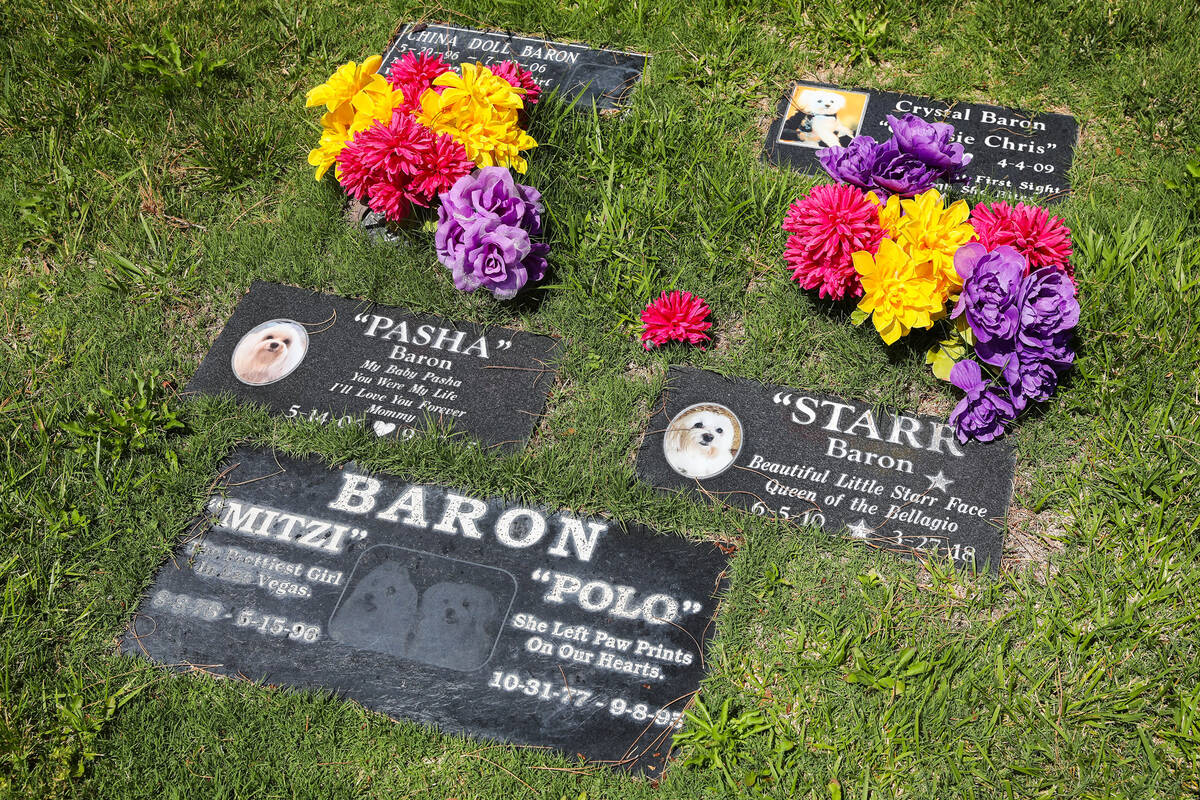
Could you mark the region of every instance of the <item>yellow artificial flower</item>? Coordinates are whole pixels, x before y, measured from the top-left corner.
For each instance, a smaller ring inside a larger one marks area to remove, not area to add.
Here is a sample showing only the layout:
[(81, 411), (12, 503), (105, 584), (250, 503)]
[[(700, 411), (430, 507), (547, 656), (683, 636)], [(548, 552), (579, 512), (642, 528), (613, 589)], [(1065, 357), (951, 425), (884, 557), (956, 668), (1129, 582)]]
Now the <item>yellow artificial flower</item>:
[(382, 62), (381, 55), (373, 55), (364, 60), (361, 65), (351, 61), (343, 65), (324, 83), (310, 90), (306, 96), (306, 108), (325, 104), (329, 111), (334, 111), (345, 103), (349, 103), (362, 89), (372, 82)]
[(520, 127), (518, 112), (523, 108), (520, 89), (516, 90), (502, 78), (496, 76), (487, 68), (477, 64), (462, 64), (462, 76), (448, 71), (434, 80), (435, 85), (445, 87), (441, 94), (429, 88), (420, 97), (421, 109), (417, 117), (420, 122), (435, 132), (448, 134), (463, 145), (468, 157), (480, 167), (495, 166), (511, 167), (521, 174), (527, 170), (527, 162), (519, 153), (537, 146), (537, 142)]
[(894, 240), (899, 236), (899, 224), (902, 213), (900, 197), (893, 195), (889, 196), (886, 203), (882, 202), (873, 191), (867, 193), (867, 199), (879, 207), (879, 222), (886, 236)]
[(461, 75), (452, 70), (439, 75), (433, 82), (434, 86), (445, 87), (441, 95), (445, 103), (449, 105), (464, 103), (470, 105), (487, 106), (517, 111), (524, 107), (521, 96), (526, 91), (522, 88), (514, 87), (482, 64), (466, 62), (461, 65)]
[(860, 277), (864, 292), (858, 306), (858, 310), (871, 315), (874, 326), (886, 343), (890, 345), (914, 328), (927, 328), (932, 324), (935, 314), (944, 309), (944, 301), (939, 295), (936, 281), (928, 270), (928, 262), (920, 263), (915, 261), (896, 243), (889, 239), (883, 239), (875, 256), (863, 250), (852, 254), (853, 264)]
[(903, 200), (900, 204), (904, 212), (898, 223), (899, 235), (896, 240), (915, 262), (932, 262), (933, 273), (943, 302), (961, 290), (962, 282), (954, 267), (954, 253), (976, 235), (969, 221), (970, 209), (965, 200), (959, 200), (944, 209), (942, 197), (936, 189), (931, 189), (911, 199)]
[(320, 181), (328, 170), (336, 161), (342, 150), (355, 133), (350, 129), (354, 118), (354, 110), (349, 102), (340, 105), (336, 110), (325, 113), (321, 119), (322, 133), (318, 147), (309, 152), (308, 162), (316, 168), (315, 179)]
[(380, 75), (375, 75), (370, 82), (354, 96), (351, 102), (353, 109), (353, 120), (350, 126), (352, 134), (368, 129), (377, 121), (387, 124), (391, 121), (394, 110), (403, 104), (404, 98), (401, 90), (392, 88), (388, 81)]

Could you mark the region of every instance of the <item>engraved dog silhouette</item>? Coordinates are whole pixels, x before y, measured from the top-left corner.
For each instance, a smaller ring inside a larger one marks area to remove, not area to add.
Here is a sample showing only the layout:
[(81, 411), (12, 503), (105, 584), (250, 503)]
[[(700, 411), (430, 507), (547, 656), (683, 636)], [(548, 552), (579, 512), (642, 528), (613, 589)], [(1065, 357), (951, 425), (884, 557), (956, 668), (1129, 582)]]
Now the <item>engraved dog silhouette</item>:
[(419, 613), (418, 592), (410, 578), (408, 569), (394, 562), (384, 562), (372, 570), (361, 580), (357, 582), (348, 598), (341, 603), (330, 622), (330, 635), (335, 641), (404, 658)]
[(408, 657), (433, 665), (464, 671), (473, 671), (487, 662), (494, 645), (498, 623), (499, 609), (495, 596), (486, 589), (467, 583), (442, 582), (429, 587), (422, 595), (418, 624)]

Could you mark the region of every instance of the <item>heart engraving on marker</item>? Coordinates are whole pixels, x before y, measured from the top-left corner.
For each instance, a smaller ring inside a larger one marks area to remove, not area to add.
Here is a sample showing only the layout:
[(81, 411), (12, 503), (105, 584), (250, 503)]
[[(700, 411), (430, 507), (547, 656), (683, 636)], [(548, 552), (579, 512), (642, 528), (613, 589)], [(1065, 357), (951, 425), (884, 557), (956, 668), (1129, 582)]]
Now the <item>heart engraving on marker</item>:
[(373, 423), (373, 429), (376, 435), (380, 437), (386, 436), (392, 433), (397, 427), (395, 423), (377, 421)]

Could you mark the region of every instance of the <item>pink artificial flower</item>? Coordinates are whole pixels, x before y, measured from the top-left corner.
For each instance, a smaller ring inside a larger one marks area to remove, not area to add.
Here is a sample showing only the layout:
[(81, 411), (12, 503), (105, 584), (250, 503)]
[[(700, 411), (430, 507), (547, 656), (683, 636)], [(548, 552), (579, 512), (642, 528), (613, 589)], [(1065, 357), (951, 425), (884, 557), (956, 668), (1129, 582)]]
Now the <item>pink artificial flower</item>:
[(468, 157), (464, 146), (448, 134), (439, 134), (426, 153), (426, 157), (411, 177), (407, 193), (412, 202), (427, 207), (443, 192), (449, 190), (462, 177), (468, 174), (474, 169), (475, 165)]
[(407, 217), (411, 208), (410, 200), (405, 191), (394, 184), (381, 180), (370, 185), (368, 192), (368, 206), (377, 213), (382, 214), (387, 220), (399, 220)]
[(671, 341), (685, 341), (697, 345), (711, 338), (704, 332), (713, 324), (707, 320), (710, 310), (705, 301), (689, 292), (674, 291), (670, 293), (665, 292), (656, 300), (652, 301), (641, 314), (643, 329), (641, 337), (644, 348), (648, 350)]
[(531, 72), (523, 68), (515, 61), (510, 60), (489, 65), (489, 69), (495, 75), (502, 78), (515, 88), (522, 88), (526, 90), (522, 100), (528, 105), (533, 105), (537, 103), (542, 88), (535, 81)]
[(971, 222), (979, 240), (990, 252), (1003, 245), (1011, 246), (1027, 258), (1030, 272), (1049, 265), (1066, 272), (1074, 283), (1074, 269), (1070, 262), (1073, 249), (1069, 230), (1060, 218), (1051, 216), (1041, 207), (1017, 203), (1015, 207), (1003, 202), (995, 202), (990, 205), (982, 204), (975, 206), (971, 216)]
[(442, 58), (441, 55), (407, 52), (399, 59), (392, 62), (387, 78), (392, 87), (400, 89), (403, 94), (403, 102), (400, 108), (409, 113), (416, 113), (420, 108), (420, 97), (428, 88), (433, 88), (440, 93), (441, 87), (432, 87), (434, 79), (452, 69)]
[(388, 125), (377, 122), (369, 128), (356, 134), (339, 155), (337, 173), (339, 181), (348, 193), (391, 221), (401, 220), (409, 214), (412, 203), (428, 207), (437, 196), (474, 168), (462, 144), (447, 134), (438, 135), (404, 112), (396, 111)]
[(861, 283), (852, 261), (851, 254), (860, 250), (875, 254), (884, 235), (880, 224), (878, 207), (867, 198), (860, 189), (847, 185), (818, 185), (813, 188), (808, 196), (792, 203), (782, 228), (792, 234), (787, 241), (785, 260), (792, 271), (792, 278), (805, 289), (819, 289), (819, 297), (840, 300), (847, 297), (855, 298), (863, 294)]
[(338, 177), (346, 191), (362, 201), (372, 183), (386, 178), (391, 182), (408, 182), (408, 177), (412, 176), (428, 158), (428, 151), (434, 146), (435, 134), (409, 115), (399, 111), (394, 114), (389, 125), (377, 121), (368, 129), (358, 132), (338, 156)]

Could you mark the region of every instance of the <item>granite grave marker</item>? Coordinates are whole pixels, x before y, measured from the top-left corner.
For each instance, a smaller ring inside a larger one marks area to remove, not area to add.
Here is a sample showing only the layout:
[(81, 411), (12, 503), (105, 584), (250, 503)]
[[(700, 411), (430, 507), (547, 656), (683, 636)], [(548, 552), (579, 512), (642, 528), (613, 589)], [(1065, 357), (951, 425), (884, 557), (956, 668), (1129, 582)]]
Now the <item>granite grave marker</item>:
[(657, 534), (641, 526), (559, 512), (366, 472), (352, 463), (333, 471), (315, 459), (292, 459), (258, 448), (234, 451), (192, 537), (160, 568), (120, 647), (182, 670), (192, 665), (226, 676), (250, 676), (275, 685), (332, 690), (384, 713), (487, 739), (552, 747), (634, 771), (659, 772), (684, 708), (697, 690), (728, 558), (715, 546)]
[(825, 147), (848, 144), (855, 135), (869, 135), (881, 142), (892, 136), (885, 117), (914, 114), (931, 122), (948, 122), (955, 127), (956, 138), (974, 158), (962, 172), (972, 180), (956, 189), (967, 196), (984, 190), (1004, 200), (1032, 200), (1043, 202), (1064, 199), (1070, 191), (1068, 176), (1078, 135), (1076, 119), (1068, 115), (1051, 113), (1034, 114), (991, 105), (945, 102), (892, 92), (843, 88), (821, 83), (795, 84), (778, 104), (778, 116), (769, 131), (763, 154), (768, 160), (804, 171), (824, 174), (816, 154)]
[(481, 63), (486, 66), (495, 62), (514, 60), (531, 72), (535, 81), (547, 93), (556, 90), (565, 102), (577, 102), (578, 108), (613, 109), (623, 105), (641, 77), (648, 57), (641, 54), (592, 48), (579, 44), (567, 44), (517, 36), (505, 32), (485, 31), (436, 24), (408, 24), (403, 27), (384, 57), (381, 73), (385, 74), (391, 62), (407, 52), (439, 54), (452, 66), (469, 61)]
[(638, 474), (657, 488), (689, 490), (717, 502), (825, 528), (904, 555), (937, 554), (968, 568), (999, 570), (1003, 533), (1013, 486), (1015, 455), (1007, 443), (959, 443), (949, 425), (935, 418), (892, 412), (816, 392), (723, 377), (695, 368), (671, 367), (664, 399), (650, 422), (636, 461)]
[(342, 425), (364, 423), (379, 436), (409, 438), (431, 420), (489, 445), (514, 450), (525, 444), (542, 412), (553, 380), (557, 341), (549, 337), (414, 314), (403, 309), (257, 281), (241, 301), (185, 390), (205, 394), (231, 392), (242, 399), (263, 403), (282, 415)]

